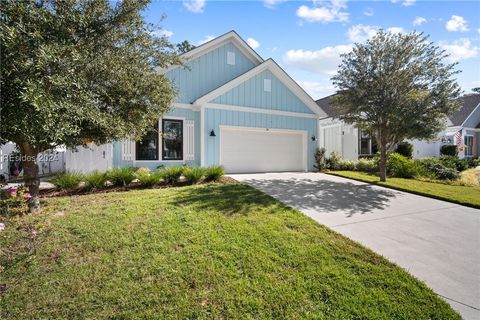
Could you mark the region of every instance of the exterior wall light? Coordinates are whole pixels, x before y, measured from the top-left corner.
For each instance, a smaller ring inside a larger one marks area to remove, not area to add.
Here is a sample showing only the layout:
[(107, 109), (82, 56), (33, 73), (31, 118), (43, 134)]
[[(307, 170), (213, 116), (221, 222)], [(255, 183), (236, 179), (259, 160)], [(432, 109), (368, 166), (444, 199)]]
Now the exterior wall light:
[(215, 131), (213, 130), (211, 130), (210, 135), (212, 137), (216, 137)]

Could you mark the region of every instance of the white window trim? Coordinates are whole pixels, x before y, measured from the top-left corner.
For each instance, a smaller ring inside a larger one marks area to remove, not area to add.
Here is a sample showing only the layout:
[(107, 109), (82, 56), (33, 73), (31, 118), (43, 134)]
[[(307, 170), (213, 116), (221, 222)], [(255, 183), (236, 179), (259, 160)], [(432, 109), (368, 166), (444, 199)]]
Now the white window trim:
[[(185, 144), (184, 125), (185, 117), (167, 116), (159, 118), (158, 123), (159, 147), (158, 145), (159, 160), (137, 160), (136, 155), (136, 141), (133, 148), (134, 155), (133, 166), (135, 167), (137, 162), (144, 163), (157, 163), (161, 162), (172, 163), (179, 163), (186, 164), (185, 155)], [(163, 119), (170, 120), (182, 120), (182, 136), (183, 160), (163, 160), (163, 154), (162, 127), (162, 123)]]
[[(467, 157), (473, 157), (473, 149), (474, 135), (469, 134), (465, 134), (464, 137), (464, 142), (463, 140), (465, 147), (464, 156)], [(471, 152), (471, 154), (467, 154), (467, 148), (466, 139), (467, 137), (471, 137), (472, 139), (472, 145), (470, 150)]]

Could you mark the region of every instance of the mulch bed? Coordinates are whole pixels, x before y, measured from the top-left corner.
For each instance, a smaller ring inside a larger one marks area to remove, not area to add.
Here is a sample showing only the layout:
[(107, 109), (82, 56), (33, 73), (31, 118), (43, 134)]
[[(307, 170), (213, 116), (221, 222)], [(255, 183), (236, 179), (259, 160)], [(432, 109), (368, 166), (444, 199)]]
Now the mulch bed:
[[(93, 189), (79, 188), (68, 190), (62, 190), (50, 189), (40, 190), (40, 197), (43, 198), (59, 197), (68, 196), (82, 195), (115, 192), (127, 192), (132, 190), (151, 189), (160, 189), (174, 187), (186, 186), (191, 184), (185, 181), (182, 181), (175, 184), (163, 184), (151, 186), (143, 186), (137, 183), (134, 183), (130, 185), (121, 187), (115, 186), (109, 186), (99, 189)], [(217, 181), (209, 182), (203, 180), (195, 184), (225, 183), (239, 183), (234, 179), (227, 176), (223, 176)]]

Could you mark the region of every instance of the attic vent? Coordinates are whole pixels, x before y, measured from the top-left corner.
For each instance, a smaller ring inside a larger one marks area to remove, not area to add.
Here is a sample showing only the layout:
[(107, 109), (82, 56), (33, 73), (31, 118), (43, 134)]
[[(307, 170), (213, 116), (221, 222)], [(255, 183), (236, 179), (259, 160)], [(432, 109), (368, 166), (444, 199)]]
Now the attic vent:
[(233, 52), (228, 51), (227, 54), (227, 64), (230, 65), (235, 65), (235, 53)]
[(264, 91), (267, 92), (271, 92), (271, 79), (264, 79)]

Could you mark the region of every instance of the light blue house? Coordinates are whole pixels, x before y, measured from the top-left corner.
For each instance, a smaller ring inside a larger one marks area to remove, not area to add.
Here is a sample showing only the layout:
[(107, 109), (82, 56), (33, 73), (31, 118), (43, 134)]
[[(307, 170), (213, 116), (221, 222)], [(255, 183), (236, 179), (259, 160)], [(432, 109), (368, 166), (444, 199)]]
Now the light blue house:
[(111, 163), (107, 167), (122, 167), (127, 166), (156, 168), (161, 165), (183, 165), (202, 166), (223, 165), (229, 173), (252, 172), (300, 171), (313, 170), (314, 154), (318, 132), (318, 119), (327, 116), (306, 92), (271, 59), (264, 60), (236, 33), (231, 31), (196, 48), (183, 55), (186, 62), (185, 67), (177, 66), (162, 71), (171, 81), (179, 93), (173, 105), (172, 110), (159, 119), (158, 125), (140, 141), (126, 141), (116, 142), (106, 150), (107, 154), (111, 153)]

